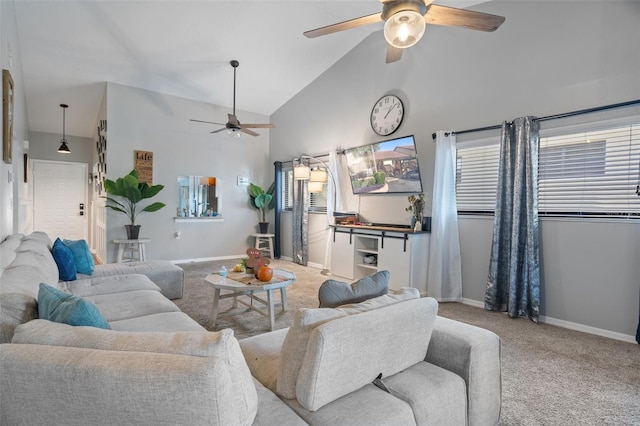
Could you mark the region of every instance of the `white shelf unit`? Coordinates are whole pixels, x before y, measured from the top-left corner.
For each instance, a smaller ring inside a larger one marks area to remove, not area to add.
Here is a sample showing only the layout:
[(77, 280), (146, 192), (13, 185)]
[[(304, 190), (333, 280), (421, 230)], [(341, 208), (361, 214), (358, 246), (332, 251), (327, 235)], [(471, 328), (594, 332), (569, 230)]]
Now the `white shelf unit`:
[[(354, 238), (355, 250), (355, 258), (354, 260), (356, 268), (364, 268), (366, 272), (363, 276), (374, 272), (378, 270), (377, 263), (379, 238), (375, 236), (356, 235)], [(377, 260), (373, 263), (365, 263), (364, 258), (369, 255), (375, 255)]]
[[(351, 280), (356, 280), (381, 270), (388, 270), (390, 274), (389, 288), (412, 287), (418, 288), (423, 296), (427, 291), (427, 274), (430, 234), (425, 232), (380, 231), (363, 228), (357, 229), (335, 226), (333, 230), (332, 259), (332, 274)], [(365, 263), (363, 258), (368, 255), (377, 255), (377, 263)]]

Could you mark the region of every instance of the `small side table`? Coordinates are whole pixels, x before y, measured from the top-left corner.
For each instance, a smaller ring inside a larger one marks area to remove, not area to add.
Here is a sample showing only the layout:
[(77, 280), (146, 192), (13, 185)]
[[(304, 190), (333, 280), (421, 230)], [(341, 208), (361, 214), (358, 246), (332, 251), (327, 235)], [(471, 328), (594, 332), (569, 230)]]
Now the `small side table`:
[(116, 263), (122, 263), (126, 261), (146, 261), (145, 243), (149, 242), (151, 238), (140, 238), (138, 239), (114, 239), (113, 242), (118, 245), (117, 256)]
[(269, 257), (272, 259), (274, 258), (273, 251), (273, 240), (274, 234), (252, 234), (253, 237), (255, 237), (255, 248), (261, 251), (265, 251), (269, 253)]

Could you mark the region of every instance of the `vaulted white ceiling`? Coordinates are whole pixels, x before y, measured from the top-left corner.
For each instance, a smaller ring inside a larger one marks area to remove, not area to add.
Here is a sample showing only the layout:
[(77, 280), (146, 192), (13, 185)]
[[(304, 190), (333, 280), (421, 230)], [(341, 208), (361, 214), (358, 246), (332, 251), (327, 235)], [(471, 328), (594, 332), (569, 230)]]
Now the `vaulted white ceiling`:
[[(303, 37), (304, 31), (380, 11), (382, 6), (378, 0), (324, 1), (248, 1), (244, 0), (224, 1), (211, 0), (195, 1), (121, 1), (105, 0), (37, 1), (15, 0), (19, 55), (13, 57), (22, 63), (30, 131), (61, 133), (61, 115), (59, 104), (67, 102), (67, 135), (92, 137), (104, 89), (104, 82), (113, 82), (219, 105), (231, 107), (233, 99), (233, 70), (228, 62), (234, 58), (241, 63), (237, 71), (237, 109), (269, 115), (320, 75), (371, 33), (383, 29), (380, 23), (314, 39)], [(462, 8), (482, 1), (447, 0), (436, 3)], [(384, 52), (378, 57), (372, 57), (370, 61), (384, 61)]]

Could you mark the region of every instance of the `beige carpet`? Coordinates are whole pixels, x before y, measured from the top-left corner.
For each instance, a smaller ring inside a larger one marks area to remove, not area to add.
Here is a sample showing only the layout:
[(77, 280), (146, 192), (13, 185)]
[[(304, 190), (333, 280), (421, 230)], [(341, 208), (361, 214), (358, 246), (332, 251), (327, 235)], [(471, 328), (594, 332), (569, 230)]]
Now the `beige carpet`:
[[(456, 303), (446, 303), (439, 306), (439, 315), (482, 327), (493, 331), (502, 338), (502, 402), (501, 425), (517, 426), (560, 425), (640, 425), (640, 346), (544, 324), (536, 324), (526, 319), (511, 319), (506, 314), (486, 311), (482, 309)], [(209, 273), (217, 271), (222, 263), (231, 268), (235, 261), (182, 264), (186, 277), (184, 298), (174, 301), (182, 310), (208, 329), (213, 330), (208, 324), (213, 297), (213, 289), (203, 283), (203, 278)], [(272, 266), (290, 270), (296, 273), (298, 281), (287, 290), (289, 310), (278, 315), (275, 327), (282, 328), (290, 325), (293, 311), (298, 307), (318, 307), (317, 289), (327, 277), (314, 268), (305, 268), (287, 261), (275, 260)], [(238, 339), (269, 331), (268, 319), (254, 312), (220, 318), (215, 330), (232, 327)], [(221, 301), (222, 311), (235, 312), (242, 310), (230, 311), (231, 303), (229, 299)]]

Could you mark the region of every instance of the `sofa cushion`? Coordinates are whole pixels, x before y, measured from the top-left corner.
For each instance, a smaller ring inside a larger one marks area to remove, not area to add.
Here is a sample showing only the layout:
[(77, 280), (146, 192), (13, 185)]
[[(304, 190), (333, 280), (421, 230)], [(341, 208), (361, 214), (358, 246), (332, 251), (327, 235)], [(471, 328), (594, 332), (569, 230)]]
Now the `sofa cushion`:
[(143, 317), (149, 315), (170, 312), (181, 312), (179, 308), (173, 303), (156, 290), (137, 290), (126, 292), (83, 297), (83, 299), (94, 303), (109, 322)]
[[(149, 260), (142, 262), (134, 261), (136, 262), (114, 263), (101, 265), (97, 265), (91, 277), (112, 276), (130, 274), (141, 274), (146, 276), (159, 287), (163, 295), (169, 299), (178, 299), (183, 297), (184, 281), (184, 270), (178, 266), (166, 260)], [(77, 279), (88, 278), (80, 274)]]
[[(144, 398), (155, 399), (147, 404), (166, 404), (177, 407), (181, 404), (188, 406), (191, 402), (184, 402), (180, 385), (185, 388), (184, 394), (197, 395), (199, 404), (206, 404), (202, 411), (210, 414), (206, 423), (224, 425), (250, 425), (256, 416), (258, 401), (255, 385), (232, 330), (228, 329), (217, 332), (125, 332), (99, 329), (90, 327), (73, 327), (41, 320), (35, 320), (17, 327), (11, 346), (22, 344), (36, 344), (77, 349), (79, 360), (59, 361), (72, 364), (64, 366), (66, 377), (73, 377), (71, 369), (78, 368), (84, 373), (76, 373), (79, 379), (92, 382), (91, 387), (102, 380), (111, 388), (109, 392), (129, 392), (133, 402), (141, 405), (140, 411), (144, 411)], [(194, 424), (204, 424), (204, 418), (189, 418), (189, 412), (184, 412), (169, 419), (164, 419), (166, 424), (177, 424), (177, 419), (186, 417)], [(192, 366), (200, 365), (203, 361), (207, 364), (206, 371), (191, 370)], [(53, 360), (57, 351), (49, 351)], [(185, 389), (199, 389), (195, 394)], [(162, 355), (151, 358), (145, 354)], [(157, 423), (163, 420), (155, 419), (152, 423)], [(129, 352), (125, 357), (117, 355)], [(164, 383), (164, 389), (157, 388)], [(119, 422), (123, 421), (125, 416), (121, 416)], [(117, 397), (111, 396), (109, 402)], [(96, 359), (95, 365), (89, 364)]]
[(345, 305), (338, 308), (299, 309), (294, 315), (293, 323), (288, 332), (283, 345), (278, 365), (278, 369), (276, 390), (278, 394), (287, 399), (294, 399), (296, 395), (296, 384), (301, 366), (304, 359), (309, 338), (314, 329), (318, 326), (334, 319), (379, 308), (407, 300), (419, 298), (419, 290), (412, 288), (402, 288), (396, 293), (381, 296), (356, 304)]
[(131, 274), (133, 275), (126, 275), (108, 276), (80, 279), (73, 281), (63, 281), (58, 283), (58, 288), (73, 295), (87, 299), (91, 297), (106, 294), (112, 294), (123, 293), (140, 290), (149, 290), (160, 291), (159, 287), (143, 275)]
[(41, 282), (38, 296), (38, 314), (39, 318), (67, 324), (75, 326), (89, 326), (107, 329), (111, 327), (94, 304), (80, 298), (61, 291)]
[(38, 316), (37, 302), (33, 297), (17, 293), (0, 293), (0, 343), (10, 343), (16, 327), (22, 324), (37, 318)]
[(91, 275), (95, 268), (94, 260), (89, 248), (88, 244), (85, 239), (79, 240), (65, 240), (62, 242), (69, 248), (73, 254), (77, 273)]
[(320, 287), (318, 291), (318, 296), (320, 304), (319, 308), (331, 308), (350, 303), (357, 303), (375, 297), (387, 294), (388, 290), (389, 276), (389, 272), (384, 269), (350, 284), (344, 282), (333, 280), (326, 280)]
[(22, 238), (23, 241), (35, 240), (40, 242), (44, 244), (49, 248), (53, 247), (52, 246), (52, 241), (46, 232), (40, 231), (35, 231), (27, 235)]
[(47, 283), (52, 285), (58, 282), (59, 276), (58, 268), (50, 252), (45, 254), (28, 250), (28, 251), (15, 253), (15, 257), (9, 266), (5, 269), (0, 278), (0, 292), (5, 293), (19, 293), (28, 295), (36, 298), (39, 290), (39, 284), (42, 282)]
[(203, 330), (198, 332), (130, 332), (109, 330), (83, 326), (74, 326), (42, 319), (37, 319), (21, 325), (16, 328), (12, 343), (75, 347), (91, 349), (164, 353), (183, 355), (198, 356), (215, 356), (220, 350), (221, 341), (227, 338), (226, 334), (233, 336), (233, 331), (228, 329), (220, 332), (208, 332)]
[(160, 331), (167, 332), (190, 331), (204, 331), (205, 329), (188, 315), (180, 311), (173, 312), (163, 312), (141, 316), (134, 317), (115, 321), (110, 321), (111, 329), (118, 331)]
[(15, 257), (15, 252), (21, 242), (21, 238), (6, 238), (0, 245), (0, 269), (4, 269), (12, 262)]
[(425, 362), (418, 363), (390, 377), (383, 379), (384, 384), (392, 395), (404, 401), (410, 405), (416, 419), (417, 424), (431, 425), (466, 426), (467, 422), (467, 402), (466, 383), (459, 375), (438, 366)]
[(331, 402), (370, 383), (381, 373), (383, 378), (397, 373), (423, 360), (426, 355), (437, 312), (438, 304), (435, 299), (426, 297), (394, 304), (355, 315), (351, 315), (329, 321), (315, 328), (311, 333), (304, 358), (296, 384), (296, 398), (303, 407), (310, 411), (314, 411)]
[[(315, 411), (306, 410), (296, 399), (283, 400), (290, 408), (310, 425), (389, 426), (410, 426), (418, 424), (415, 419), (411, 406), (404, 401), (380, 389), (372, 384), (368, 384), (330, 403)], [(442, 426), (442, 423), (434, 426)]]
[(58, 238), (57, 238), (52, 247), (52, 255), (58, 267), (60, 280), (67, 281), (75, 280), (77, 271), (75, 264), (75, 259), (72, 251)]

